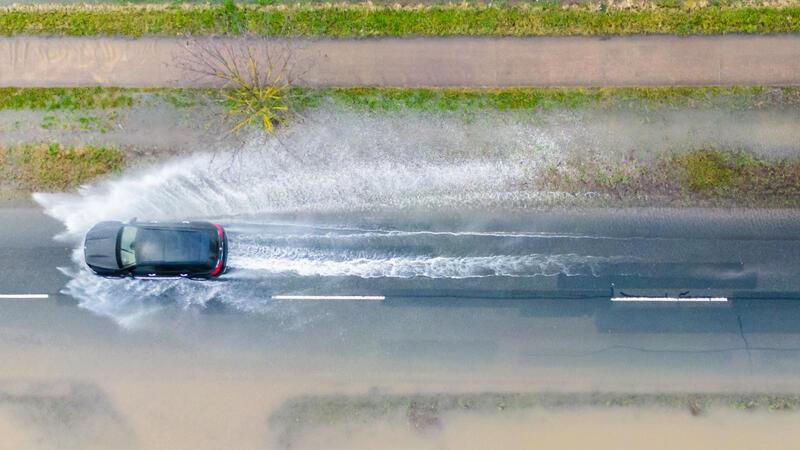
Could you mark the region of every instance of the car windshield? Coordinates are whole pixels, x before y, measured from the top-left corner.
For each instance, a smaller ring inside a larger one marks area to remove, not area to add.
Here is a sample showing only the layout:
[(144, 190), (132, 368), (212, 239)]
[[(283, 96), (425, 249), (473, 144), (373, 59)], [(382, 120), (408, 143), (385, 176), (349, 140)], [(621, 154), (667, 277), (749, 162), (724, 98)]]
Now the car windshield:
[(136, 264), (135, 241), (138, 228), (131, 226), (124, 226), (122, 232), (120, 243), (120, 261), (123, 268), (134, 266)]

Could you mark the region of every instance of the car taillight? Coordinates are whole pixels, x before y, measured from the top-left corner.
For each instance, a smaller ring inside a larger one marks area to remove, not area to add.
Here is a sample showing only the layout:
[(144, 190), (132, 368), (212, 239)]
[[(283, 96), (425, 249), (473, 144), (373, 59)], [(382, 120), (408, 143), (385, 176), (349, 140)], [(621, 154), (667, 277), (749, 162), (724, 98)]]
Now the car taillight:
[(223, 259), (221, 254), (220, 257), (216, 264), (216, 265), (214, 269), (211, 273), (210, 276), (214, 276), (218, 275), (222, 267), (222, 263)]
[(214, 269), (209, 276), (215, 276), (219, 274), (222, 268), (222, 264), (224, 259), (223, 248), (224, 244), (223, 237), (223, 230), (221, 226), (217, 224), (214, 224), (217, 230), (220, 241), (219, 244), (219, 253), (218, 260)]

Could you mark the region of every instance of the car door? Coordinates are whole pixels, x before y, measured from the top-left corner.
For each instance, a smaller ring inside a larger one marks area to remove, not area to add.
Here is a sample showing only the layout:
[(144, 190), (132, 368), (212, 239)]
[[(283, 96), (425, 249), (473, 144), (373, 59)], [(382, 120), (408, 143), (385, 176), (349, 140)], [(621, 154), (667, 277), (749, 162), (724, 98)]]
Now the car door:
[(174, 267), (162, 265), (142, 265), (136, 267), (133, 271), (133, 276), (137, 278), (150, 279), (157, 278), (161, 279), (168, 278), (178, 278), (185, 275), (179, 272), (179, 270)]
[(159, 276), (156, 265), (140, 265), (135, 267), (132, 271), (132, 275), (137, 278), (155, 278)]
[(194, 270), (186, 270), (189, 268), (183, 267), (179, 267), (168, 265), (139, 265), (132, 271), (132, 275), (136, 278), (145, 279), (186, 278), (202, 277), (204, 273), (197, 274)]
[(158, 277), (165, 278), (182, 278), (189, 277), (190, 275), (186, 268), (178, 265), (165, 264), (156, 266), (156, 272)]

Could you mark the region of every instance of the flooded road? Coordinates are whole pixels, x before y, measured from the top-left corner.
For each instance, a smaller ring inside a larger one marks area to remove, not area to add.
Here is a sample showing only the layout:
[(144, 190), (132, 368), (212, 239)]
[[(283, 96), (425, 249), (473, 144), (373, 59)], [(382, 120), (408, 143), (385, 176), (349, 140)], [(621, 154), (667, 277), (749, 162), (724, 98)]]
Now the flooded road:
[[(143, 448), (158, 448), (168, 441), (171, 448), (317, 448), (323, 440), (336, 448), (417, 448), (467, 448), (463, 433), (473, 433), (475, 448), (489, 441), (519, 447), (545, 442), (582, 443), (569, 438), (579, 426), (601, 448), (636, 448), (645, 435), (633, 434), (625, 442), (600, 436), (601, 424), (629, 426), (657, 435), (672, 425), (690, 428), (685, 441), (711, 439), (707, 427), (729, 427), (733, 449), (767, 438), (771, 430), (799, 422), (794, 412), (743, 414), (716, 409), (698, 418), (686, 412), (649, 407), (608, 412), (594, 407), (562, 410), (523, 410), (498, 416), (484, 412), (441, 413), (437, 431), (414, 432), (405, 416), (356, 426), (349, 422), (305, 427), (288, 442), (272, 415), (298, 396), (329, 394), (511, 392), (797, 392), (800, 363), (800, 287), (797, 280), (800, 220), (790, 211), (671, 210), (516, 211), (335, 215), (324, 214), (213, 218), (230, 230), (231, 270), (216, 282), (111, 280), (96, 277), (70, 258), (71, 242), (50, 240), (62, 227), (31, 209), (2, 215), (6, 224), (32, 223), (18, 240), (4, 245), (35, 249), (16, 253), (19, 262), (53, 278), (3, 279), (3, 289), (55, 286), (48, 300), (5, 300), (0, 303), (0, 359), (16, 362), (4, 367), (0, 391), (0, 425), (18, 448)], [(715, 304), (612, 303), (610, 282), (620, 292), (638, 295), (720, 295), (729, 301)], [(272, 299), (277, 295), (381, 295), (381, 301), (297, 301)], [(530, 425), (548, 423), (542, 431), (531, 435)]]
[(795, 275), (800, 267), (799, 222), (793, 213), (785, 211), (659, 210), (623, 210), (527, 213), (503, 211), (476, 212), (471, 218), (433, 214), (396, 216), (374, 214), (360, 218), (312, 217), (258, 219), (206, 218), (227, 228), (230, 244), (228, 271), (218, 281), (166, 280), (155, 282), (99, 278), (83, 265), (81, 241), (73, 251), (73, 262), (60, 269), (71, 278), (62, 292), (78, 300), (82, 306), (126, 325), (169, 304), (202, 308), (212, 307), (245, 312), (284, 314), (282, 296), (364, 296), (390, 303), (407, 299), (555, 299), (574, 300), (628, 296), (723, 297), (733, 300), (791, 299), (800, 291), (800, 282)]
[[(39, 307), (45, 317), (79, 307), (94, 314), (98, 324), (119, 324), (134, 334), (141, 331), (183, 340), (186, 326), (201, 348), (228, 353), (230, 345), (268, 355), (271, 367), (292, 372), (292, 362), (314, 363), (317, 372), (351, 366), (346, 360), (371, 364), (368, 374), (380, 369), (395, 374), (413, 366), (437, 368), (447, 360), (467, 371), (496, 369), (501, 378), (535, 380), (543, 376), (542, 364), (557, 373), (573, 362), (613, 367), (620, 357), (641, 362), (641, 369), (664, 376), (662, 370), (679, 373), (695, 364), (736, 384), (749, 385), (753, 369), (781, 378), (785, 374), (780, 366), (749, 364), (754, 351), (765, 361), (793, 357), (800, 318), (798, 267), (800, 221), (789, 211), (628, 210), (487, 214), (477, 217), (423, 215), (403, 223), (396, 217), (375, 215), (333, 225), (333, 217), (273, 218), (273, 222), (219, 218), (230, 234), (229, 272), (216, 281), (103, 279), (68, 259), (70, 248), (62, 244), (63, 261), (31, 254), (31, 265), (59, 267), (68, 277), (56, 285), (56, 301), (12, 302), (22, 316)], [(622, 296), (725, 297), (728, 301), (714, 304), (691, 303), (613, 302), (611, 297)], [(302, 296), (371, 296), (365, 301), (302, 301)], [(37, 280), (31, 277), (26, 284), (5, 284), (4, 291), (36, 292)], [(617, 378), (592, 377), (593, 382), (614, 387)], [(654, 379), (635, 376), (644, 387)], [(279, 296), (300, 296), (299, 300), (280, 300)], [(209, 329), (227, 336), (222, 342), (214, 335)], [(670, 380), (679, 385), (686, 373)], [(653, 358), (666, 364), (652, 365)]]
[[(780, 449), (772, 434), (777, 428), (797, 429), (800, 385), (800, 214), (795, 210), (658, 208), (591, 209), (563, 193), (539, 191), (530, 181), (541, 167), (589, 150), (605, 156), (621, 151), (610, 138), (590, 147), (592, 133), (568, 133), (564, 127), (537, 127), (507, 118), (478, 121), (465, 128), (460, 121), (427, 117), (394, 119), (340, 115), (287, 130), (276, 139), (255, 141), (230, 152), (202, 153), (139, 168), (69, 193), (34, 195), (40, 208), (0, 209), (0, 226), (13, 232), (0, 243), (0, 293), (49, 295), (40, 299), (0, 299), (0, 359), (6, 363), (0, 374), (0, 432), (14, 448), (318, 448), (325, 442), (328, 448), (527, 448), (559, 441), (564, 447), (641, 448), (643, 440), (685, 428), (676, 445), (687, 448), (747, 448), (757, 441)], [(104, 279), (91, 274), (82, 260), (85, 231), (100, 220), (210, 220), (225, 226), (230, 238), (229, 271), (216, 281)], [(475, 409), (465, 395), (508, 395), (514, 408), (494, 399)], [(586, 401), (526, 402), (540, 393), (578, 396)], [(723, 395), (712, 405), (670, 397), (684, 393)], [(676, 299), (721, 298), (718, 302), (613, 301), (656, 296)], [(788, 138), (758, 151), (782, 155), (794, 148)], [(761, 402), (735, 397), (744, 393), (775, 393), (779, 398)], [(639, 392), (661, 400), (651, 403), (631, 401)], [(305, 415), (289, 415), (297, 405), (312, 405)], [(346, 398), (331, 408), (330, 395)], [(587, 441), (573, 438), (579, 428)], [(411, 401), (402, 396), (433, 396)]]

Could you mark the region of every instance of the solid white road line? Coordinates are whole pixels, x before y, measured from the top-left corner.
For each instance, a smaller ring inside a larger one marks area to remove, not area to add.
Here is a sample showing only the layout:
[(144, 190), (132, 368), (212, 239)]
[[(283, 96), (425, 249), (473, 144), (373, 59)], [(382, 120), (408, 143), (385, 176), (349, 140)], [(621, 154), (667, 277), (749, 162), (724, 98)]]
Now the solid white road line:
[(612, 297), (611, 302), (702, 302), (726, 302), (729, 300), (724, 297)]
[(280, 300), (305, 300), (316, 301), (337, 300), (360, 301), (380, 301), (385, 300), (385, 296), (333, 296), (311, 295), (274, 295), (271, 299)]
[(0, 294), (0, 299), (45, 299), (49, 298), (49, 294)]

